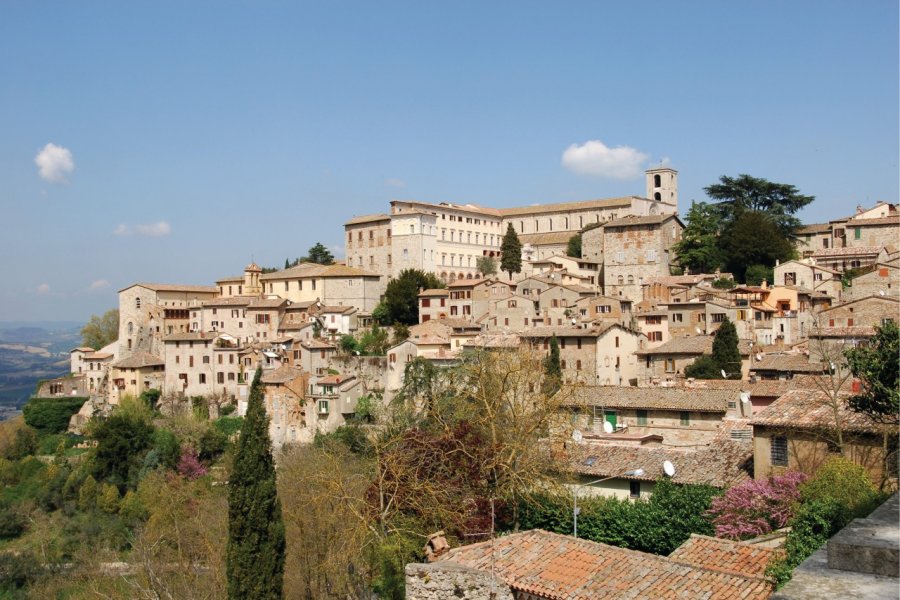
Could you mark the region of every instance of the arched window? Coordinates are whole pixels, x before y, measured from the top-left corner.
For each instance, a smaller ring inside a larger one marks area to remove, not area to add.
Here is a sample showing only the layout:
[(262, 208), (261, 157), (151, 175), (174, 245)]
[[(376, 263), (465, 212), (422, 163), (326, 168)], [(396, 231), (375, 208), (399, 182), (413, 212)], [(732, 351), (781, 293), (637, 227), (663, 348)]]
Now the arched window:
[(630, 274), (628, 276), (628, 284), (631, 285), (634, 283), (634, 276)]
[(661, 187), (661, 175), (655, 173), (654, 178), (654, 187)]
[(624, 277), (621, 275), (619, 275), (617, 279), (617, 284), (621, 286), (622, 285), (624, 284)]
[(127, 326), (127, 330), (128, 334), (132, 334), (133, 332), (133, 324), (132, 322), (128, 322)]
[(654, 195), (654, 199), (658, 201), (662, 200), (661, 199), (661, 194), (658, 192), (657, 191)]

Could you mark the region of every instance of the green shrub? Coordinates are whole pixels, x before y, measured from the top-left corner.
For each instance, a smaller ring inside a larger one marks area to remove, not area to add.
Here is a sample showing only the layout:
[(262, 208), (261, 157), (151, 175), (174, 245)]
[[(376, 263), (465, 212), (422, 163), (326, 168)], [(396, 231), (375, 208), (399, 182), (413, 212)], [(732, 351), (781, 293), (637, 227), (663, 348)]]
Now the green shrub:
[(12, 443), (5, 448), (4, 457), (11, 461), (18, 461), (28, 456), (36, 454), (38, 447), (38, 441), (37, 436), (34, 430), (26, 425), (16, 429)]
[(228, 443), (228, 436), (215, 427), (208, 427), (201, 435), (199, 441), (199, 459), (203, 461), (213, 461), (225, 451)]
[(0, 591), (7, 592), (14, 592), (36, 581), (42, 574), (40, 558), (28, 552), (16, 554), (4, 552), (0, 554)]
[(26, 520), (24, 516), (12, 510), (8, 507), (4, 507), (0, 509), (0, 540), (5, 540), (17, 538), (26, 530)]
[(23, 415), (26, 423), (30, 426), (41, 431), (53, 433), (63, 432), (67, 429), (71, 416), (79, 411), (88, 398), (84, 397), (43, 398), (33, 397), (23, 406)]
[(880, 493), (873, 484), (866, 470), (862, 467), (842, 457), (834, 457), (825, 462), (816, 472), (812, 479), (802, 485), (800, 489), (803, 500), (807, 502), (834, 500), (845, 506), (857, 517), (865, 517), (885, 500), (885, 496)]
[(789, 580), (794, 569), (852, 520), (853, 514), (847, 506), (834, 499), (824, 499), (802, 503), (794, 517), (789, 523), (791, 530), (786, 539), (784, 556), (771, 562), (766, 572), (779, 588)]
[(232, 417), (222, 417), (214, 421), (214, 427), (229, 438), (231, 438), (235, 433), (239, 432), (243, 423), (243, 417), (237, 416)]

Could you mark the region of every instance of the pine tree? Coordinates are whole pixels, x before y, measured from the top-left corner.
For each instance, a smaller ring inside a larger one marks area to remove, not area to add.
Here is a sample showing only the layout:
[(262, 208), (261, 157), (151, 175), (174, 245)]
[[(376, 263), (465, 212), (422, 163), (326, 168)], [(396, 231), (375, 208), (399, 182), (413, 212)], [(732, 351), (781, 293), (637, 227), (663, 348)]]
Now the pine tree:
[(261, 369), (257, 369), (251, 388), (247, 411), (236, 449), (229, 484), (229, 520), (226, 564), (228, 596), (231, 600), (281, 599), (283, 595), (283, 577), (285, 557), (285, 535), (280, 503), (277, 497), (275, 468), (268, 431), (268, 418), (264, 410), (261, 377)]
[(522, 246), (520, 241), (511, 223), (509, 223), (506, 234), (504, 236), (501, 248), (502, 257), (500, 266), (502, 271), (509, 273), (509, 278), (512, 279), (512, 274), (521, 272), (522, 264), (521, 254)]
[(712, 347), (712, 357), (718, 367), (728, 375), (727, 379), (740, 379), (742, 362), (738, 346), (739, 341), (734, 324), (726, 317), (715, 334)]

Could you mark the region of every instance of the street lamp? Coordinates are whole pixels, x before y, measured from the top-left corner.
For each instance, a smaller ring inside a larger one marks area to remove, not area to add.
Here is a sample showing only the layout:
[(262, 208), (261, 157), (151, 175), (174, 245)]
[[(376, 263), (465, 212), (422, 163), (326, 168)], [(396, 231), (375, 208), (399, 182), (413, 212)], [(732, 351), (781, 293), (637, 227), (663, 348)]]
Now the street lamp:
[(573, 537), (577, 537), (577, 518), (579, 513), (579, 509), (577, 504), (578, 492), (580, 488), (588, 486), (609, 480), (625, 476), (639, 477), (643, 476), (645, 472), (643, 468), (639, 468), (632, 470), (628, 470), (616, 475), (603, 478), (582, 484), (579, 484), (573, 487), (573, 497), (574, 501), (573, 506)]

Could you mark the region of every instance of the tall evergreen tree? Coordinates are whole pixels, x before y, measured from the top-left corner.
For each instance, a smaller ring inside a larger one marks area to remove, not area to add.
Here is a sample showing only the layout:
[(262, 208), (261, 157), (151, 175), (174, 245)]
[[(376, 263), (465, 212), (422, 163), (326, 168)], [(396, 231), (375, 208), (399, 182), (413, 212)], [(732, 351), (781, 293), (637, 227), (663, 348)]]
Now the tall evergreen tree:
[(559, 389), (562, 379), (562, 373), (558, 340), (554, 334), (551, 338), (549, 344), (549, 353), (544, 362), (544, 378), (542, 387), (542, 391), (550, 396)]
[(726, 373), (728, 379), (740, 379), (742, 362), (738, 345), (739, 341), (736, 329), (733, 323), (726, 317), (715, 334), (712, 347), (712, 357), (719, 369)]
[(282, 599), (283, 595), (283, 577), (285, 557), (285, 534), (280, 503), (277, 496), (275, 471), (268, 429), (268, 418), (265, 412), (261, 380), (261, 369), (257, 369), (251, 388), (247, 411), (236, 449), (229, 485), (229, 515), (226, 565), (228, 596), (230, 600)]
[(502, 258), (501, 259), (501, 270), (508, 273), (511, 280), (512, 274), (521, 272), (522, 264), (521, 254), (522, 246), (516, 232), (510, 222), (504, 236), (501, 247)]

